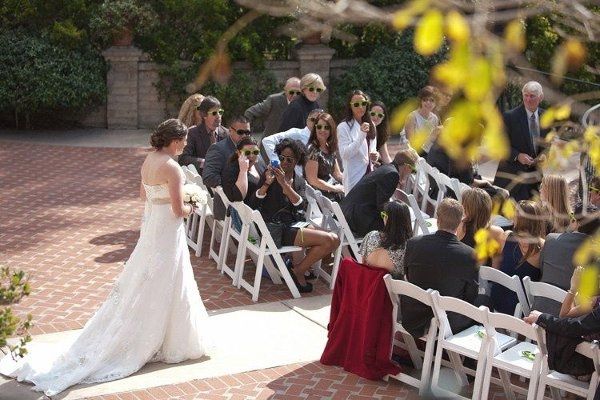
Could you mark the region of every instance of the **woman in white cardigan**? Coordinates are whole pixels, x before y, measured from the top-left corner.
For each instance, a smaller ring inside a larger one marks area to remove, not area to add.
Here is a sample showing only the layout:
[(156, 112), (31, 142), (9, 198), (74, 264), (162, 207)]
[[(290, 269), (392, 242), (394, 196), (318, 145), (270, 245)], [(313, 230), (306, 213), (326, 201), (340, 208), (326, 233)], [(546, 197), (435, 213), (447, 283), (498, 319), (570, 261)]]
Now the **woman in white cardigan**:
[(354, 90), (349, 96), (347, 106), (347, 114), (345, 119), (337, 127), (339, 150), (343, 166), (343, 183), (345, 195), (353, 188), (364, 175), (373, 170), (379, 157), (377, 150), (376, 130), (367, 111), (370, 104), (369, 98), (366, 94), (359, 90)]

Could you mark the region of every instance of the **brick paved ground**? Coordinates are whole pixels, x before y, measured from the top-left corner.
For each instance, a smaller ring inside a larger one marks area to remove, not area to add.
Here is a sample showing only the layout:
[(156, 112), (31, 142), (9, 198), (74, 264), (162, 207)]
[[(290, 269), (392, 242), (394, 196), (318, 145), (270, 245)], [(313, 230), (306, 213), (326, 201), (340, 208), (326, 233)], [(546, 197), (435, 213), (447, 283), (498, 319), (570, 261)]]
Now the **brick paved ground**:
[[(22, 269), (30, 274), (33, 293), (14, 308), (17, 313), (33, 313), (35, 324), (32, 334), (56, 332), (81, 328), (104, 299), (136, 242), (143, 205), (138, 199), (139, 169), (145, 155), (144, 149), (96, 149), (1, 142), (0, 155), (0, 264)], [(97, 399), (322, 399), (418, 399), (415, 390), (393, 380), (389, 383), (364, 380), (335, 367), (328, 367), (313, 363), (297, 364), (240, 374), (100, 397)], [(214, 262), (192, 256), (194, 274), (208, 310), (253, 304), (248, 293), (231, 286), (230, 280), (216, 271)], [(286, 287), (263, 280), (260, 302), (278, 301), (292, 297)], [(319, 281), (313, 295), (329, 293), (327, 286)]]

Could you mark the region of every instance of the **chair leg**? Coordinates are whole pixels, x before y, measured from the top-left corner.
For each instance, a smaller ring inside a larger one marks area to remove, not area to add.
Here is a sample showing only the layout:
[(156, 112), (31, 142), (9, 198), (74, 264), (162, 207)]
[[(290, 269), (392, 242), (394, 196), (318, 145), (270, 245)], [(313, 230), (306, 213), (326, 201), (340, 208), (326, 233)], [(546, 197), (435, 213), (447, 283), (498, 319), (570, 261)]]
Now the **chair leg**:
[(239, 245), (235, 263), (233, 285), (240, 289), (240, 282), (243, 278), (245, 263), (246, 256), (247, 240), (243, 240), (248, 236), (248, 232), (247, 226), (244, 226), (240, 235)]
[(203, 243), (204, 235), (206, 220), (206, 209), (204, 209), (200, 217), (197, 239), (197, 246), (195, 255), (200, 258), (202, 251), (202, 247)]
[(452, 366), (453, 366), (453, 370), (460, 385), (464, 387), (468, 385), (467, 375), (465, 374), (463, 364), (460, 355), (451, 351), (447, 351), (448, 355)]
[(432, 377), (431, 382), (431, 389), (435, 394), (435, 389), (441, 389), (439, 385), (439, 379), (442, 361), (443, 349), (441, 345), (440, 347), (439, 342), (436, 351)]
[(509, 400), (515, 400), (515, 398), (510, 379), (510, 375), (511, 375), (508, 371), (500, 369), (498, 369), (505, 395)]
[(427, 340), (423, 359), (421, 377), (421, 386), (419, 390), (419, 395), (423, 396), (430, 391), (431, 371), (433, 360), (433, 355), (435, 344), (435, 337), (437, 330), (437, 325), (433, 326), (430, 326), (430, 330), (427, 335)]

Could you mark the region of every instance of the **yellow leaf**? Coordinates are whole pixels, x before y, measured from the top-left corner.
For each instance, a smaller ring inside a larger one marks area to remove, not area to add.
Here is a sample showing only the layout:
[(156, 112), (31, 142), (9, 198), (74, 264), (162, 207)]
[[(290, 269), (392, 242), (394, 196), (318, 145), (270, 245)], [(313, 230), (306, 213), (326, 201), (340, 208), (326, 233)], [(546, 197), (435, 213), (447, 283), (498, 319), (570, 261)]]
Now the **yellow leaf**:
[(576, 71), (584, 62), (586, 58), (587, 54), (587, 50), (585, 46), (579, 41), (572, 38), (567, 40), (564, 44), (566, 55), (566, 60), (568, 69), (572, 71)]
[(431, 9), (425, 13), (419, 22), (416, 28), (414, 40), (414, 46), (416, 51), (422, 55), (426, 56), (435, 54), (439, 49), (443, 42), (443, 15), (438, 9)]
[(399, 106), (393, 111), (390, 124), (392, 132), (400, 132), (403, 128), (406, 122), (406, 119), (409, 113), (419, 108), (419, 104), (418, 100), (413, 98), (406, 101)]
[(594, 266), (590, 265), (585, 268), (584, 269), (580, 279), (580, 285), (578, 290), (578, 294), (580, 298), (581, 303), (591, 305), (591, 301), (593, 297), (597, 295), (598, 287), (598, 269)]
[(447, 15), (446, 20), (446, 30), (448, 37), (452, 40), (456, 42), (463, 42), (468, 40), (470, 36), (470, 29), (468, 24), (466, 20), (462, 14), (455, 10), (451, 10)]
[(554, 107), (550, 107), (541, 115), (540, 120), (540, 127), (545, 129), (550, 127), (552, 125), (556, 118), (555, 111)]
[(501, 209), (502, 215), (503, 215), (508, 219), (513, 220), (516, 214), (516, 205), (515, 201), (511, 198), (504, 202)]
[(478, 101), (483, 99), (487, 95), (488, 95), (492, 85), (490, 64), (485, 58), (478, 58), (471, 66), (470, 75), (469, 79), (466, 81), (464, 89), (466, 97), (471, 100)]
[(504, 38), (507, 45), (512, 51), (521, 52), (525, 50), (526, 44), (525, 32), (524, 27), (521, 21), (517, 20), (514, 20), (507, 24), (505, 29)]
[(416, 150), (419, 154), (423, 151), (422, 148), (423, 146), (427, 141), (429, 137), (429, 131), (425, 128), (421, 129), (420, 129), (413, 133), (413, 134), (409, 139), (410, 144), (412, 148)]
[(403, 9), (394, 13), (392, 20), (392, 24), (395, 29), (399, 31), (402, 31), (412, 23), (414, 18), (414, 13), (409, 10)]
[(552, 73), (551, 80), (556, 84), (561, 83), (564, 75), (567, 69), (568, 64), (567, 55), (567, 51), (564, 45), (560, 45), (556, 50), (552, 60)]
[(555, 116), (556, 120), (563, 120), (569, 118), (571, 111), (571, 105), (569, 104), (564, 104), (557, 107), (555, 112)]

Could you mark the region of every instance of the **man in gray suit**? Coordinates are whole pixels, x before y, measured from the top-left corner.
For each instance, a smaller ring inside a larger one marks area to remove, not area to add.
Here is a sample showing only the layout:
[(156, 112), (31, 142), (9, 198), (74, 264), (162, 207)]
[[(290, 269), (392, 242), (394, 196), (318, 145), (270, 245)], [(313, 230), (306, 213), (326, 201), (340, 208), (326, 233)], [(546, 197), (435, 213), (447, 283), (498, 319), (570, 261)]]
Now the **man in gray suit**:
[[(598, 229), (600, 225), (600, 221), (594, 214), (598, 212), (597, 208), (591, 204), (589, 204), (585, 213), (581, 203), (575, 207), (576, 223), (577, 228), (575, 232), (551, 233), (546, 237), (545, 243), (540, 255), (541, 282), (548, 283), (566, 290), (570, 288), (570, 280), (574, 270), (573, 258), (574, 254), (583, 242)], [(537, 298), (534, 302), (533, 309), (548, 313), (557, 316), (560, 309), (560, 303), (547, 299)]]
[(263, 138), (277, 132), (280, 125), (282, 116), (284, 111), (288, 105), (300, 92), (300, 79), (296, 77), (291, 77), (286, 82), (283, 92), (269, 95), (266, 99), (252, 106), (245, 111), (244, 115), (250, 122), (255, 132), (257, 124), (261, 121), (264, 128), (263, 134)]

